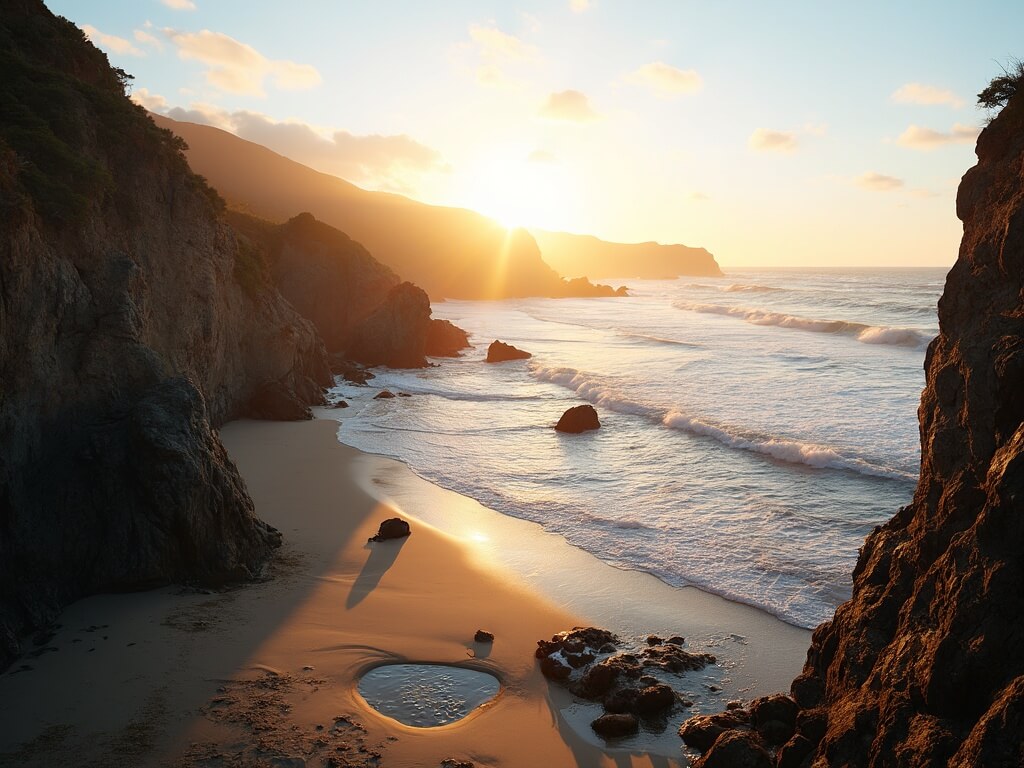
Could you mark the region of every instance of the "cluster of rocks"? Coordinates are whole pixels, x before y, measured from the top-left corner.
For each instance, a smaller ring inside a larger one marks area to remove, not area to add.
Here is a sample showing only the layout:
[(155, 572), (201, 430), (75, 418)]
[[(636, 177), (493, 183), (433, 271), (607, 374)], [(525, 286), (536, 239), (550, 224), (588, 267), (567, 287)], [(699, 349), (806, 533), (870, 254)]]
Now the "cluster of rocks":
[(801, 710), (795, 699), (783, 694), (774, 694), (756, 699), (745, 707), (739, 702), (730, 702), (726, 711), (717, 714), (692, 716), (680, 726), (679, 735), (688, 746), (704, 753), (694, 764), (694, 768), (724, 768), (730, 766), (748, 766), (752, 768), (800, 768), (824, 735), (826, 722), (821, 710)]
[(632, 651), (621, 651), (622, 644), (617, 636), (606, 630), (590, 627), (560, 633), (547, 640), (539, 640), (536, 653), (542, 673), (549, 679), (563, 684), (575, 695), (585, 700), (602, 703), (605, 713), (590, 723), (593, 730), (606, 739), (637, 734), (641, 725), (655, 732), (666, 729), (669, 715), (678, 708), (693, 705), (651, 672), (679, 674), (700, 669), (716, 662), (715, 656), (704, 653), (692, 653), (683, 649), (684, 638), (677, 636), (666, 640), (653, 636), (648, 638), (646, 647)]

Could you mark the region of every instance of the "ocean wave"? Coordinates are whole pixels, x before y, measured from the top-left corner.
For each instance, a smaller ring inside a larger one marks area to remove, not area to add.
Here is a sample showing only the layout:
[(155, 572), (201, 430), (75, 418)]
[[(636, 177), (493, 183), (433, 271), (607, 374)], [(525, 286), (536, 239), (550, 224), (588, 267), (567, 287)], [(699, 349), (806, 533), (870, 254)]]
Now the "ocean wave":
[(739, 292), (777, 292), (783, 290), (782, 288), (753, 284), (732, 284), (719, 288), (721, 291), (730, 293)]
[(863, 343), (918, 347), (924, 346), (931, 340), (930, 336), (915, 329), (878, 326), (849, 321), (812, 319), (762, 309), (684, 302), (677, 301), (672, 304), (677, 309), (708, 314), (716, 314), (741, 318), (747, 322), (755, 325), (788, 328), (820, 333), (840, 334), (850, 336)]
[(588, 373), (567, 367), (549, 367), (536, 363), (530, 363), (529, 368), (533, 376), (541, 381), (550, 382), (571, 390), (590, 402), (620, 413), (658, 418), (660, 410), (632, 400), (625, 396), (613, 386)]
[(737, 433), (676, 411), (672, 411), (665, 415), (663, 422), (666, 426), (693, 434), (710, 437), (727, 446), (758, 453), (791, 463), (803, 464), (811, 467), (838, 469), (876, 477), (903, 480), (917, 480), (915, 475), (890, 468), (879, 466), (861, 458), (845, 456), (832, 448), (783, 438), (754, 436)]
[(627, 331), (618, 331), (619, 335), (624, 337), (661, 344), (687, 347), (692, 348), (706, 348), (705, 344), (694, 342), (690, 342), (667, 338), (649, 334)]
[(622, 395), (617, 389), (593, 375), (572, 368), (560, 367), (547, 367), (534, 363), (530, 369), (537, 379), (557, 384), (573, 391), (590, 402), (616, 412), (647, 417), (659, 421), (666, 426), (700, 436), (710, 437), (727, 447), (754, 452), (783, 461), (821, 469), (843, 470), (869, 476), (908, 481), (917, 480), (916, 475), (876, 464), (862, 458), (846, 456), (832, 448), (780, 437), (754, 435), (716, 425), (674, 410), (666, 412), (657, 407), (636, 402)]

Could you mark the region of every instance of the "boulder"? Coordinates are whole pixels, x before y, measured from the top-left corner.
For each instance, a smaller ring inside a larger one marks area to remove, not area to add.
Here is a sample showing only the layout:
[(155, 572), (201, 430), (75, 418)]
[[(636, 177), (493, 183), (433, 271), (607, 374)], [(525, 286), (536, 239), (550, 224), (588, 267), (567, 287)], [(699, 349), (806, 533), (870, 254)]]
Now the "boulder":
[(532, 355), (511, 345), (495, 340), (489, 345), (486, 360), (489, 363), (494, 363), (512, 360), (525, 359), (531, 358)]
[(480, 643), (493, 643), (495, 637), (493, 633), (479, 628), (474, 635), (474, 641)]
[(795, 733), (798, 708), (796, 702), (788, 696), (781, 694), (775, 694), (754, 700), (750, 706), (752, 724), (768, 744), (776, 745), (788, 741)]
[(427, 329), (425, 353), (429, 356), (440, 357), (459, 357), (462, 350), (470, 347), (467, 333), (447, 320), (437, 319), (431, 319)]
[(555, 427), (556, 431), (571, 433), (579, 433), (600, 428), (600, 424), (596, 410), (592, 405), (584, 404), (566, 410), (561, 417)]
[(641, 690), (637, 696), (635, 706), (638, 713), (644, 717), (654, 717), (662, 714), (673, 707), (676, 699), (674, 691), (670, 686), (663, 684), (656, 684)]
[(722, 734), (702, 757), (693, 763), (693, 768), (774, 768), (774, 762), (769, 752), (754, 733), (747, 731), (732, 730)]
[(744, 721), (733, 712), (727, 712), (710, 715), (696, 715), (685, 720), (680, 727), (678, 732), (683, 741), (689, 746), (702, 752), (707, 751), (723, 732), (746, 726)]
[(368, 542), (379, 542), (391, 539), (395, 539), (407, 537), (411, 534), (409, 523), (397, 517), (384, 520), (380, 525), (377, 534), (369, 539)]
[(802, 735), (796, 734), (780, 748), (777, 753), (777, 768), (800, 768), (805, 758), (813, 752), (815, 744)]
[(540, 661), (540, 668), (543, 675), (549, 679), (559, 681), (564, 681), (568, 679), (572, 671), (570, 667), (564, 664), (558, 659), (552, 656), (545, 656)]
[(386, 389), (380, 392), (376, 395), (374, 397), (375, 400), (380, 399), (391, 399), (396, 397), (395, 394)]
[(636, 716), (632, 714), (625, 713), (621, 714), (605, 714), (592, 721), (591, 726), (596, 733), (606, 739), (619, 738), (635, 734), (639, 731), (639, 722)]

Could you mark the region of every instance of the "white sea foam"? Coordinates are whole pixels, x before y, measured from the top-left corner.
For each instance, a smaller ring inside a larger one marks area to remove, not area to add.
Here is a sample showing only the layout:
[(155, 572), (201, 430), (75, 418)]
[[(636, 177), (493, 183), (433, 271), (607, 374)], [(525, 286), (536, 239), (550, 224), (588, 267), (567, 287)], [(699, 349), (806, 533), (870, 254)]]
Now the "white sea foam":
[(782, 290), (781, 288), (752, 284), (731, 284), (718, 289), (722, 291), (730, 293), (743, 292), (757, 293), (776, 292)]
[(664, 416), (663, 422), (666, 426), (698, 435), (710, 437), (729, 447), (761, 453), (786, 462), (802, 464), (812, 467), (843, 470), (871, 476), (902, 480), (915, 480), (914, 476), (901, 471), (876, 465), (862, 458), (844, 456), (833, 448), (777, 437), (763, 437), (742, 434), (672, 410)]
[(930, 340), (929, 336), (915, 329), (867, 325), (869, 324), (839, 320), (827, 320), (808, 318), (757, 308), (677, 301), (672, 304), (678, 309), (707, 314), (716, 314), (740, 318), (753, 325), (789, 328), (813, 332), (849, 335), (863, 343), (918, 347), (926, 345)]

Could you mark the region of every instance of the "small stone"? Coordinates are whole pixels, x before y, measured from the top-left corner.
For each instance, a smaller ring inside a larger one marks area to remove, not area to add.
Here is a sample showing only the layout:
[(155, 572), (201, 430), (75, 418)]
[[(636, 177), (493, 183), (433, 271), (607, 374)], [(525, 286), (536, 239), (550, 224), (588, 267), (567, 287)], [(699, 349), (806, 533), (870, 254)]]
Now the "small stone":
[(314, 666), (310, 665), (306, 665), (304, 666), (303, 667), (303, 671), (312, 671), (315, 669)]
[(669, 638), (665, 641), (668, 644), (676, 645), (681, 646), (685, 643), (685, 638), (681, 636), (677, 635)]
[(731, 700), (726, 705), (726, 709), (731, 710), (742, 709), (743, 705), (742, 701), (738, 700)]
[(479, 628), (474, 635), (474, 641), (480, 643), (493, 643), (495, 637), (493, 633)]
[(627, 713), (620, 714), (605, 714), (591, 722), (591, 727), (596, 733), (606, 739), (615, 738), (636, 734), (639, 729), (639, 721), (635, 715)]
[(411, 394), (403, 392), (399, 392), (401, 393), (398, 393), (398, 397), (408, 398), (412, 396)]
[(390, 399), (396, 396), (388, 390), (386, 389), (380, 392), (374, 396), (374, 399)]
[(344, 400), (339, 400), (331, 407), (338, 409), (349, 408), (349, 403)]
[(408, 522), (396, 517), (385, 520), (381, 523), (377, 534), (369, 539), (368, 542), (379, 542), (391, 539), (395, 539), (407, 537), (412, 533)]

